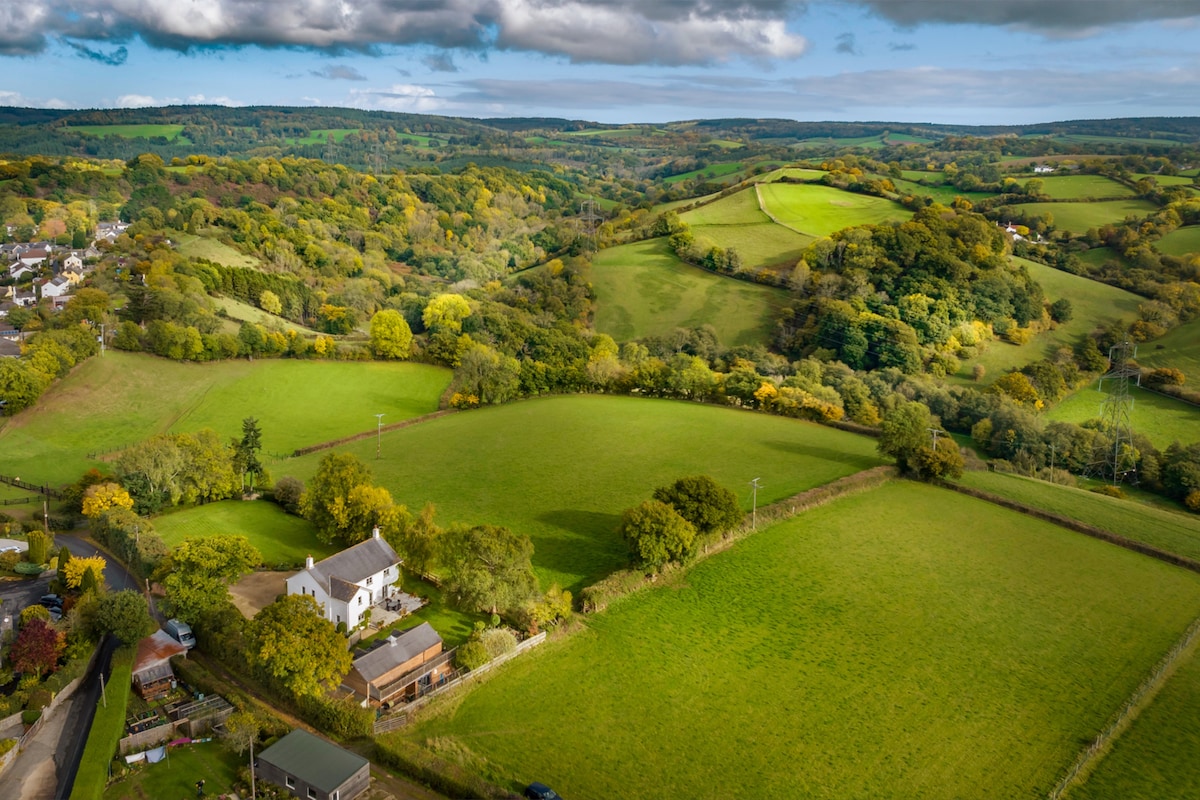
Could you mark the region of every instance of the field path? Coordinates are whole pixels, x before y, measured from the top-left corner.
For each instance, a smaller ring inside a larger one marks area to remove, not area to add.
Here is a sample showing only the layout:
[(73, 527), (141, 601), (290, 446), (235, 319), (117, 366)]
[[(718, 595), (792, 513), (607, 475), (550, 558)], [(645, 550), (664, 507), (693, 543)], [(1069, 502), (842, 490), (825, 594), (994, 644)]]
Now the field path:
[(755, 192), (760, 210), (774, 223), (804, 236), (812, 236), (812, 235), (793, 226), (784, 223), (768, 210), (761, 193), (762, 183), (755, 183)]

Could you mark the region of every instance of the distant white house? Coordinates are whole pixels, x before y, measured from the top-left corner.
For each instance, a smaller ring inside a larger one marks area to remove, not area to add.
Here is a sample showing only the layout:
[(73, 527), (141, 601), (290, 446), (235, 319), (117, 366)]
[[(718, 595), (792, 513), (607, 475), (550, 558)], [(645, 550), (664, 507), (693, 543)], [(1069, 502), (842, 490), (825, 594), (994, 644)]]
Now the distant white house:
[(1033, 170), (1035, 174), (1047, 174), (1055, 172), (1055, 167), (1043, 165), (1036, 165)]
[(64, 296), (69, 293), (74, 283), (66, 275), (60, 275), (45, 282), (42, 286), (42, 297), (57, 298)]
[(303, 594), (312, 596), (323, 610), (324, 617), (335, 624), (344, 622), (350, 630), (361, 622), (364, 614), (372, 605), (392, 596), (396, 591), (393, 585), (399, 576), (400, 559), (392, 547), (381, 538), (377, 528), (370, 538), (316, 564), (310, 555), (306, 560), (306, 568), (286, 580), (287, 594)]

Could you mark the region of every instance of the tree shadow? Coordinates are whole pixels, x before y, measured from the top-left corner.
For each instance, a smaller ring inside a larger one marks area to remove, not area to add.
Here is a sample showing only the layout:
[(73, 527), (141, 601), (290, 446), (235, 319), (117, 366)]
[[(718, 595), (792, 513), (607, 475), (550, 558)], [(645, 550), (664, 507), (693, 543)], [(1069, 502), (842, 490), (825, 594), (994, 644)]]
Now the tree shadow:
[(534, 546), (534, 565), (539, 568), (578, 577), (571, 585), (563, 587), (574, 591), (623, 566), (627, 560), (626, 549), (617, 532), (621, 517), (615, 514), (569, 509), (559, 509), (539, 515), (537, 521), (557, 530), (552, 534), (531, 534), (531, 540)]
[(770, 448), (791, 454), (817, 459), (850, 465), (860, 469), (864, 469), (879, 465), (880, 461), (873, 457), (800, 442), (788, 441), (770, 441), (764, 443)]

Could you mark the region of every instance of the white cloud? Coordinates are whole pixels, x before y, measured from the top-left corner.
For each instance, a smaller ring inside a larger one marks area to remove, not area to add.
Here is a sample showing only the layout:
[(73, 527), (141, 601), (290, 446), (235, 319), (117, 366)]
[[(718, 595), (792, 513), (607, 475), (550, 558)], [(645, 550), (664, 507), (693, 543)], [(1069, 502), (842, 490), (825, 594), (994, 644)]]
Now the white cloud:
[(164, 105), (175, 104), (179, 102), (178, 98), (161, 98), (161, 99), (146, 95), (134, 94), (125, 94), (116, 98), (115, 105), (119, 108), (133, 108), (152, 107)]
[(7, 106), (29, 108), (41, 108), (64, 109), (69, 107), (67, 103), (57, 98), (42, 99), (30, 98), (19, 92), (8, 90), (0, 90), (0, 106)]
[(381, 89), (351, 89), (348, 102), (350, 106), (359, 108), (403, 112), (416, 112), (427, 113), (444, 109), (446, 105), (445, 101), (437, 97), (435, 92), (431, 88), (414, 84), (394, 84), (389, 87)]

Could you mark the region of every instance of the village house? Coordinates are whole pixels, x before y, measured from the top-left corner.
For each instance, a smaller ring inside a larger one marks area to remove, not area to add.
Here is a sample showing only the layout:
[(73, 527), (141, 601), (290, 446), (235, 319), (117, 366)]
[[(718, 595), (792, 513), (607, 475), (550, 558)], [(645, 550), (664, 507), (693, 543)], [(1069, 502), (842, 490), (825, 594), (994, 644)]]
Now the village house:
[(59, 298), (67, 295), (74, 285), (70, 278), (64, 275), (59, 275), (54, 278), (44, 282), (42, 285), (42, 296), (49, 298)]
[(98, 223), (95, 233), (95, 241), (103, 241), (114, 242), (129, 227), (128, 223), (118, 221), (116, 222), (102, 222)]
[(1035, 174), (1049, 174), (1055, 172), (1055, 167), (1043, 165), (1036, 165), (1033, 170)]
[(354, 660), (343, 684), (365, 702), (375, 706), (407, 702), (416, 699), (441, 683), (451, 671), (452, 652), (443, 652), (443, 642), (439, 634), (426, 622), (405, 632), (393, 631), (387, 638), (377, 641), (369, 651)]
[(36, 270), (32, 267), (21, 262), (17, 261), (8, 268), (6, 273), (8, 277), (15, 281), (36, 274)]
[(19, 262), (29, 267), (36, 267), (42, 265), (50, 256), (50, 250), (38, 248), (27, 250), (21, 253), (18, 258)]
[(370, 786), (370, 761), (301, 729), (296, 729), (262, 752), (256, 759), (257, 774), (259, 778), (284, 788), (293, 796), (310, 800), (353, 800)]
[(311, 556), (306, 559), (305, 569), (286, 579), (287, 594), (305, 594), (313, 597), (321, 608), (326, 619), (336, 624), (345, 623), (347, 629), (353, 629), (363, 621), (364, 614), (374, 605), (390, 598), (398, 592), (393, 585), (400, 576), (399, 568), (400, 560), (393, 548), (382, 538), (377, 527), (370, 538), (315, 564)]

